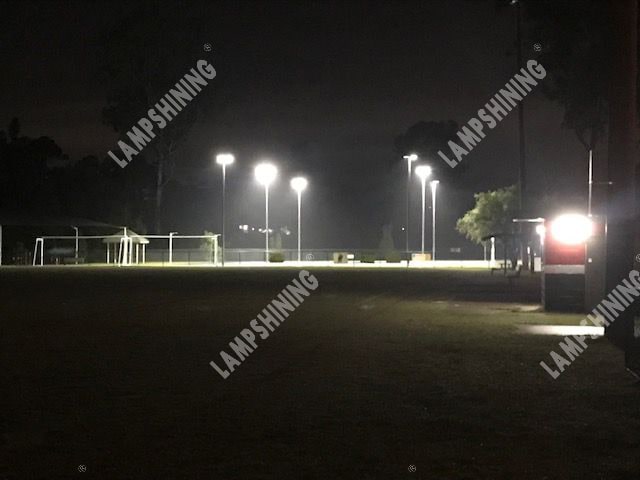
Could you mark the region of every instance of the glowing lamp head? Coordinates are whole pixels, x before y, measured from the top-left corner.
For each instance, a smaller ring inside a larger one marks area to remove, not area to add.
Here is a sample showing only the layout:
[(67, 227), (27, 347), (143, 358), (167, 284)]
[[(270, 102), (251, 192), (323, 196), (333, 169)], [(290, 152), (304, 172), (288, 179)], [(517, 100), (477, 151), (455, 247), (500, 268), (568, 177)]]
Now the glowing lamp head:
[(261, 163), (255, 167), (254, 173), (256, 179), (261, 185), (268, 186), (274, 181), (277, 175), (277, 168), (273, 165), (269, 163)]
[(225, 166), (234, 163), (235, 159), (233, 155), (231, 154), (225, 153), (221, 153), (223, 154), (218, 154), (216, 157), (216, 163), (219, 165)]
[(592, 234), (593, 230), (593, 225), (591, 220), (586, 216), (578, 214), (565, 214), (559, 216), (552, 221), (550, 227), (551, 236), (558, 242), (568, 245), (578, 245), (585, 242)]
[(432, 171), (431, 167), (427, 165), (420, 165), (415, 168), (415, 172), (418, 177), (420, 178), (420, 180), (424, 182), (431, 175)]
[(305, 190), (308, 184), (308, 182), (306, 178), (302, 177), (295, 177), (291, 179), (290, 184), (293, 190), (294, 190), (299, 193), (300, 193)]
[(407, 160), (409, 161), (407, 162), (413, 162), (418, 160), (418, 155), (416, 154), (408, 154), (410, 155), (405, 155), (403, 158)]

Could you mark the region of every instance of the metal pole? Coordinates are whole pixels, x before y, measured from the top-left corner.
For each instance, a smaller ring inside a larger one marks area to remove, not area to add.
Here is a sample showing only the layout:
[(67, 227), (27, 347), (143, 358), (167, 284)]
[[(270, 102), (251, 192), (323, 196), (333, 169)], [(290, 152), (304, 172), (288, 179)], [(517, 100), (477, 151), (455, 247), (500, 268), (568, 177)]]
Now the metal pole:
[[(518, 121), (519, 143), (519, 170), (518, 179), (519, 201), (519, 214), (522, 219), (526, 216), (527, 206), (526, 165), (525, 136), (524, 103), (524, 99), (518, 103)], [(516, 71), (522, 69), (522, 9), (521, 0), (512, 0), (511, 4), (515, 4), (516, 12)], [(520, 234), (519, 243), (519, 260), (524, 263), (524, 248), (525, 243), (523, 239), (523, 224), (519, 224), (517, 228)]]
[(79, 244), (79, 238), (78, 240), (79, 231), (78, 227), (73, 226), (72, 228), (75, 230), (75, 263), (77, 266), (79, 257), (78, 258)]
[(269, 189), (268, 185), (265, 185), (265, 261), (268, 262), (269, 260), (269, 226), (268, 213)]
[(426, 183), (426, 178), (422, 178), (421, 184), (422, 190), (422, 224), (421, 247), (421, 252), (424, 256), (425, 250), (425, 205), (426, 201), (425, 197)]
[(592, 202), (593, 180), (593, 154), (592, 150), (589, 150), (588, 174), (588, 216), (591, 217), (592, 215)]
[(406, 204), (405, 239), (405, 249), (408, 254), (409, 251), (409, 221), (410, 199), (410, 191), (411, 169), (411, 160), (407, 159), (408, 170), (407, 173), (406, 198)]
[(222, 266), (224, 266), (225, 256), (226, 239), (225, 234), (225, 227), (226, 223), (225, 219), (226, 215), (226, 209), (225, 205), (226, 199), (226, 164), (223, 163), (222, 167), (223, 179), (222, 205), (222, 246), (221, 250), (222, 258)]
[(172, 260), (173, 254), (172, 250), (173, 242), (173, 232), (170, 232), (169, 237), (169, 264), (172, 264)]
[(432, 195), (432, 260), (436, 260), (436, 192), (438, 183), (435, 181), (431, 183)]
[[(522, 219), (525, 215), (526, 205), (526, 164), (525, 141), (524, 108), (524, 100), (519, 102), (518, 107), (519, 152), (519, 212)], [(519, 70), (522, 66), (522, 40), (521, 1), (515, 0), (516, 14), (516, 30), (517, 64), (516, 69)]]
[(298, 217), (298, 262), (301, 262), (301, 194), (301, 190), (300, 190), (296, 193), (298, 193), (298, 213), (297, 211)]

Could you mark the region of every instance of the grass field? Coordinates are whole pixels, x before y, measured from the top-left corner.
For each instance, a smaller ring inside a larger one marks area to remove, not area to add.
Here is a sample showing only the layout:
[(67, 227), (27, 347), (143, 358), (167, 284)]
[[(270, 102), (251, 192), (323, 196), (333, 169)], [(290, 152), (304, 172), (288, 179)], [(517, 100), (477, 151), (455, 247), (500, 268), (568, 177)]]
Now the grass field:
[(551, 315), (520, 308), (537, 300), (539, 278), (524, 276), (511, 288), (504, 278), (478, 271), (426, 270), (314, 270), (321, 286), (225, 381), (209, 365), (229, 343), (298, 272), (292, 269), (209, 269), (9, 268), (0, 270), (0, 376), (1, 398), (0, 479), (385, 479), (640, 479), (640, 389), (623, 368), (623, 354), (600, 338), (554, 382), (539, 366), (561, 338), (517, 334), (521, 324), (579, 324), (578, 315)]

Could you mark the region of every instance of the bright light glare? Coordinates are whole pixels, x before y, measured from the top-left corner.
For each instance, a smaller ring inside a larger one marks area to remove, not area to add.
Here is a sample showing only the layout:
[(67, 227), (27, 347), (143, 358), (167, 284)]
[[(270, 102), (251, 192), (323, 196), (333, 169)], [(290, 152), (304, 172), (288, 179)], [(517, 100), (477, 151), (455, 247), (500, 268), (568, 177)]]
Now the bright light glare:
[(591, 220), (587, 216), (576, 214), (567, 214), (558, 216), (551, 224), (551, 235), (558, 242), (569, 245), (577, 245), (586, 241), (591, 236), (593, 227)]
[(261, 185), (268, 186), (274, 181), (277, 175), (277, 168), (273, 165), (269, 163), (261, 163), (255, 167), (254, 173), (256, 179)]
[(431, 167), (427, 165), (420, 165), (415, 168), (415, 172), (418, 177), (423, 181), (425, 180), (431, 175), (432, 171)]
[(302, 177), (295, 177), (291, 179), (290, 184), (293, 189), (297, 192), (301, 192), (307, 188), (308, 182), (306, 178)]
[(546, 231), (546, 227), (542, 224), (540, 224), (535, 227), (535, 232), (540, 236), (544, 236)]
[(235, 159), (233, 155), (228, 153), (224, 153), (222, 154), (218, 154), (216, 157), (216, 163), (219, 165), (229, 165), (233, 163)]
[(403, 158), (407, 159), (409, 162), (413, 162), (418, 160), (418, 155), (414, 154), (409, 154), (411, 155), (405, 155)]
[(604, 336), (604, 327), (590, 326), (551, 325), (521, 325), (519, 328), (520, 333), (539, 335), (549, 335), (562, 336), (562, 337), (571, 335), (592, 336)]

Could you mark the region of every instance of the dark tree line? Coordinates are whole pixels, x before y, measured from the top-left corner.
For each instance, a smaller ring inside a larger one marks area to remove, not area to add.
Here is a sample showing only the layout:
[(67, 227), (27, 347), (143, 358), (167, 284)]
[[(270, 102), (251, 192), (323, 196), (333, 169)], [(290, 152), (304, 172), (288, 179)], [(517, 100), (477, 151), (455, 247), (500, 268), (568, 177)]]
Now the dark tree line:
[(50, 137), (31, 138), (21, 135), (19, 120), (14, 118), (5, 130), (0, 130), (0, 210), (19, 213), (24, 212), (48, 215), (77, 216), (122, 225), (130, 225), (144, 232), (149, 220), (147, 212), (151, 200), (153, 171), (144, 160), (134, 162), (124, 171), (109, 159), (89, 156), (73, 162)]

